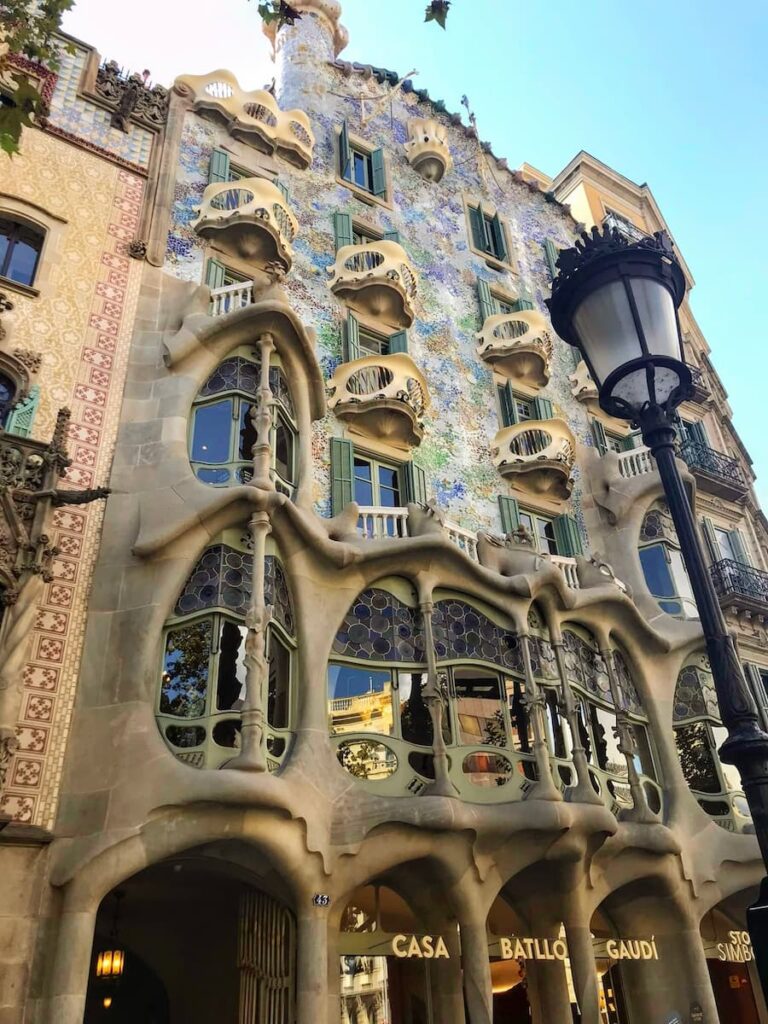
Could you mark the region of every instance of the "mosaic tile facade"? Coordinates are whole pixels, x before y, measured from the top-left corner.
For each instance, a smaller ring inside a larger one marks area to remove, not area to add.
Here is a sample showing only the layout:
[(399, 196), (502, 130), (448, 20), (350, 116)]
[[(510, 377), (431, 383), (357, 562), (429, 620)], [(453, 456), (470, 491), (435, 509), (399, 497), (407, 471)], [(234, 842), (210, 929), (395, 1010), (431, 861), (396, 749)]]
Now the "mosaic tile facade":
[[(41, 132), (25, 132), (21, 157), (5, 163), (3, 189), (10, 195), (39, 206), (63, 223), (47, 285), (37, 298), (14, 293), (14, 312), (6, 318), (12, 345), (43, 352), (39, 377), (40, 401), (32, 435), (43, 440), (51, 436), (58, 408), (68, 406), (72, 411), (68, 444), (72, 465), (64, 478), (77, 488), (96, 487), (108, 481), (142, 265), (127, 257), (126, 244), (137, 234), (144, 184), (141, 178), (94, 155)], [(60, 551), (53, 564), (54, 579), (44, 590), (30, 639), (29, 659), (23, 671), (24, 694), (18, 733), (20, 746), (10, 769), (4, 809), (20, 821), (52, 828), (82, 646), (91, 575), (99, 541), (104, 506), (96, 504), (55, 509), (51, 524), (52, 541)]]
[[(513, 494), (492, 465), (490, 445), (500, 425), (492, 373), (477, 356), (474, 334), (481, 326), (477, 292), (477, 278), (516, 294), (521, 283), (543, 312), (550, 280), (543, 249), (545, 237), (561, 246), (571, 243), (575, 225), (566, 212), (484, 158), (478, 144), (444, 114), (435, 115), (446, 128), (456, 167), (437, 185), (423, 180), (409, 164), (402, 148), (409, 118), (434, 114), (432, 105), (411, 92), (397, 92), (378, 115), (361, 125), (361, 99), (366, 98), (368, 115), (389, 87), (355, 73), (347, 78), (333, 65), (303, 60), (290, 66), (290, 82), (278, 85), (280, 103), (299, 106), (309, 114), (317, 140), (313, 165), (303, 172), (280, 160), (280, 181), (287, 187), (289, 204), (300, 220), (293, 267), (284, 284), (296, 312), (317, 334), (317, 357), (328, 380), (342, 358), (342, 328), (347, 312), (327, 288), (327, 269), (335, 259), (333, 212), (347, 212), (382, 232), (397, 230), (419, 278), (417, 317), (409, 332), (409, 352), (429, 383), (433, 403), (425, 418), (425, 436), (413, 458), (427, 473), (427, 489), (452, 520), (468, 528), (499, 530), (497, 494)], [(198, 283), (204, 280), (204, 243), (190, 227), (207, 182), (211, 152), (228, 139), (225, 128), (189, 113), (184, 127), (165, 269), (185, 280)], [(389, 155), (392, 209), (364, 204), (336, 181), (336, 131), (346, 118), (350, 130)], [(493, 271), (470, 249), (462, 195), (495, 205), (508, 222), (515, 275)], [(565, 417), (577, 439), (590, 447), (593, 443), (584, 409), (572, 398), (568, 376), (574, 369), (570, 348), (556, 339), (551, 382), (541, 393), (553, 403), (555, 415)], [(315, 468), (314, 501), (320, 514), (330, 514), (328, 437), (341, 434), (339, 422), (331, 415), (315, 426), (313, 450)], [(578, 465), (571, 508), (583, 528)], [(290, 63), (290, 54), (281, 53), (282, 64)]]

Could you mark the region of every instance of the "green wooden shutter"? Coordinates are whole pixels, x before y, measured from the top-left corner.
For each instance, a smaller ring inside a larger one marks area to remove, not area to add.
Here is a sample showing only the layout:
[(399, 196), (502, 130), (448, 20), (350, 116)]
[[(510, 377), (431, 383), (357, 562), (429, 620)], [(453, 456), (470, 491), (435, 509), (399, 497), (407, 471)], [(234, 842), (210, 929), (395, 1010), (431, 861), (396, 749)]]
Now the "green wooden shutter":
[(343, 120), (339, 136), (339, 164), (340, 176), (344, 179), (351, 180), (352, 176), (352, 157), (349, 139), (348, 126), (346, 120)]
[(702, 517), (702, 524), (705, 540), (711, 557), (714, 562), (720, 561), (722, 557), (712, 521), (707, 517)]
[(736, 561), (745, 565), (750, 565), (750, 563), (742, 537), (738, 528), (728, 532), (729, 536)]
[(498, 394), (503, 426), (508, 427), (514, 425), (518, 422), (516, 404), (510, 383), (508, 381), (506, 384), (498, 386)]
[(535, 307), (533, 302), (527, 293), (523, 293), (515, 302), (511, 304), (512, 310), (515, 312), (529, 310), (533, 310)]
[(399, 353), (408, 353), (408, 335), (406, 330), (401, 330), (389, 336), (388, 343), (388, 350), (390, 354)]
[(533, 402), (535, 415), (538, 420), (547, 420), (553, 418), (553, 409), (552, 404), (548, 399), (540, 397), (536, 397)]
[(29, 393), (9, 414), (5, 427), (6, 433), (22, 437), (30, 437), (35, 415), (39, 402), (39, 385), (33, 385)]
[(564, 514), (554, 518), (553, 525), (558, 554), (572, 557), (583, 554), (583, 549), (581, 535), (574, 516)]
[(209, 170), (208, 179), (209, 183), (218, 182), (225, 182), (229, 181), (230, 167), (230, 158), (228, 153), (220, 149), (214, 149), (211, 154), (209, 165)]
[(641, 444), (643, 443), (639, 433), (631, 433), (622, 440), (622, 444), (621, 446), (623, 451), (627, 451), (634, 450), (638, 445), (637, 443), (639, 438)]
[(502, 530), (505, 535), (513, 532), (520, 526), (519, 509), (518, 503), (516, 499), (510, 497), (499, 495), (498, 500)]
[(552, 279), (556, 278), (558, 271), (557, 264), (557, 260), (559, 256), (559, 248), (553, 243), (551, 239), (546, 238), (543, 243), (545, 258)]
[(604, 426), (600, 420), (592, 419), (591, 426), (595, 446), (602, 457), (608, 450), (607, 440)]
[(206, 267), (206, 283), (209, 288), (214, 289), (224, 286), (225, 281), (226, 269), (225, 265), (214, 259), (208, 259)]
[(508, 252), (504, 227), (498, 214), (494, 214), (491, 223), (491, 230), (497, 258), (503, 262), (508, 262)]
[(385, 195), (386, 191), (386, 181), (384, 155), (383, 149), (377, 149), (370, 154), (372, 173), (372, 191), (374, 195), (379, 196)]
[(702, 423), (698, 421), (686, 425), (687, 434), (690, 439), (696, 443), (706, 446), (709, 444), (707, 435), (704, 427)]
[(482, 251), (486, 251), (486, 243), (484, 234), (483, 215), (479, 207), (475, 207), (469, 206), (469, 217), (472, 235), (472, 242), (474, 247)]
[(424, 507), (427, 503), (426, 475), (424, 469), (412, 462), (409, 462), (402, 465), (402, 472), (406, 501), (410, 503), (416, 503)]
[(353, 500), (354, 492), (354, 447), (351, 442), (333, 437), (330, 442), (331, 499), (332, 515), (339, 515), (345, 506)]
[(274, 183), (279, 190), (282, 194), (287, 204), (289, 200), (289, 192), (288, 188), (285, 184), (278, 180), (277, 179)]
[(394, 231), (385, 232), (383, 235), (383, 239), (395, 242), (399, 244), (401, 241), (401, 237), (399, 231), (394, 230)]
[(341, 212), (335, 212), (333, 215), (335, 240), (336, 251), (338, 252), (341, 247), (353, 244), (353, 238), (352, 219), (351, 215)]
[(496, 312), (495, 306), (488, 282), (482, 279), (478, 278), (477, 283), (477, 292), (480, 309), (482, 323)]
[(355, 315), (350, 311), (347, 318), (344, 329), (344, 355), (345, 361), (349, 362), (361, 358), (359, 338), (359, 322)]

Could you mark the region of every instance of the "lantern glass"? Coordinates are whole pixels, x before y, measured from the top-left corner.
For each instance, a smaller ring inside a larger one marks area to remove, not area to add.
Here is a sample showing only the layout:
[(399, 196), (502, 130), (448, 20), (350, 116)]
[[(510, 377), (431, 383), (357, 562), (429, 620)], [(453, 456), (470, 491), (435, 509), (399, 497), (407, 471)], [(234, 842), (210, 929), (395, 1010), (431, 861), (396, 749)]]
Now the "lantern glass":
[(665, 285), (654, 279), (643, 277), (634, 277), (630, 282), (633, 295), (645, 337), (648, 354), (682, 360), (681, 344), (678, 329), (675, 304), (671, 293)]
[(642, 350), (635, 326), (630, 305), (623, 281), (617, 279), (593, 291), (580, 303), (573, 316), (573, 326), (599, 388), (611, 372), (628, 362), (641, 356)]

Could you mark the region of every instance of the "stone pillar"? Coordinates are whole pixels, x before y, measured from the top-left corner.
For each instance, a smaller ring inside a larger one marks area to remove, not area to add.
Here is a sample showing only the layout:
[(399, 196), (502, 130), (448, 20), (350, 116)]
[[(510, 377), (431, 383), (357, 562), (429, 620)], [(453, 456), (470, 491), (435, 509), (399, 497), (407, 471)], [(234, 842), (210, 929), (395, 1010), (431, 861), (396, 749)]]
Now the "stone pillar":
[(528, 983), (528, 995), (532, 1016), (532, 1024), (573, 1024), (564, 963), (560, 961), (526, 960), (526, 976)]
[(89, 978), (89, 973), (98, 904), (85, 907), (76, 904), (71, 889), (67, 895), (59, 923), (49, 987), (49, 993), (41, 1017), (41, 1024), (82, 1024)]
[(317, 80), (323, 66), (333, 62), (348, 40), (347, 30), (340, 24), (341, 6), (336, 0), (291, 0), (291, 6), (302, 15), (293, 25), (283, 25), (275, 32), (275, 25), (265, 26), (265, 34), (272, 39), (274, 48), (275, 76), (275, 95), (282, 109), (297, 108), (305, 109), (307, 105), (307, 94)]
[(492, 994), (486, 925), (484, 920), (478, 921), (465, 917), (460, 924), (464, 995), (468, 1014), (466, 1024), (492, 1024)]
[[(338, 1024), (340, 1011), (337, 979), (335, 1000), (329, 990), (329, 978), (332, 965), (338, 977), (338, 957), (334, 956), (335, 948), (328, 940), (328, 913), (326, 908), (309, 906), (300, 911), (297, 917), (296, 984), (297, 999), (296, 1024)], [(333, 966), (328, 957), (333, 955)]]
[(462, 979), (462, 962), (458, 928), (452, 927), (435, 929), (435, 933), (442, 934), (450, 955), (450, 959), (436, 959), (429, 962), (429, 973), (434, 1019), (442, 1024), (465, 1024), (464, 1001)]
[(457, 791), (449, 777), (449, 764), (447, 750), (443, 733), (443, 723), (447, 708), (447, 678), (445, 672), (438, 672), (434, 643), (432, 616), (434, 606), (427, 588), (424, 584), (420, 583), (420, 609), (424, 631), (424, 638), (427, 667), (427, 682), (423, 689), (423, 699), (429, 710), (433, 733), (433, 751), (434, 781), (423, 791), (425, 795), (457, 796)]
[(530, 654), (530, 638), (523, 634), (520, 638), (526, 683), (526, 704), (531, 720), (534, 739), (534, 749), (538, 780), (528, 793), (527, 797), (555, 801), (562, 801), (562, 795), (553, 780), (549, 748), (546, 737), (545, 710), (544, 706), (545, 698), (543, 690), (538, 686), (533, 672)]
[(582, 742), (577, 708), (568, 678), (562, 636), (550, 626), (551, 643), (554, 650), (561, 686), (561, 698), (564, 714), (569, 726), (572, 746), (571, 753), (577, 777), (577, 785), (568, 789), (567, 798), (575, 802), (601, 804), (602, 800), (593, 787), (590, 779), (585, 749)]
[(573, 984), (581, 1017), (582, 1024), (601, 1024), (599, 1009), (599, 996), (598, 981), (591, 932), (588, 924), (566, 922), (565, 927)]

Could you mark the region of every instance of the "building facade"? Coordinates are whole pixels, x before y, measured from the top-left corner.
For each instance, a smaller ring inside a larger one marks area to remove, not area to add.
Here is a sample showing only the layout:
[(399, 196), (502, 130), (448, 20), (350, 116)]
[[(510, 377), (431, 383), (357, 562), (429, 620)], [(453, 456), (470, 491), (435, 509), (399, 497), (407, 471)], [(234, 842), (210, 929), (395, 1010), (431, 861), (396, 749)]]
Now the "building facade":
[[(4, 540), (0, 686), (3, 829), (0, 833), (0, 1020), (52, 1024), (110, 1021), (263, 1024), (653, 1024), (768, 1021), (744, 928), (762, 866), (739, 779), (716, 756), (723, 734), (694, 602), (653, 460), (628, 427), (602, 414), (587, 370), (553, 332), (545, 308), (558, 253), (584, 228), (608, 223), (629, 236), (667, 228), (651, 194), (583, 152), (554, 179), (526, 165), (512, 172), (459, 116), (397, 74), (340, 58), (347, 41), (337, 0), (299, 0), (300, 19), (274, 32), (275, 83), (248, 93), (228, 71), (179, 76), (169, 93), (105, 63), (78, 41), (50, 86), (50, 116), (26, 136), (0, 193), (6, 334), (0, 341)], [(681, 409), (680, 458), (721, 598), (767, 726), (768, 533), (724, 391), (686, 299), (680, 315), (697, 392)]]

